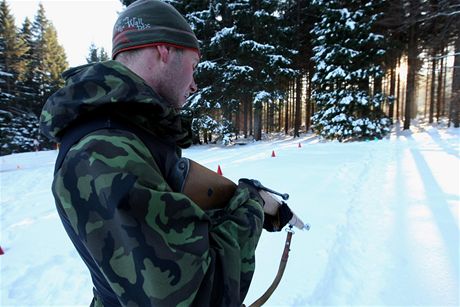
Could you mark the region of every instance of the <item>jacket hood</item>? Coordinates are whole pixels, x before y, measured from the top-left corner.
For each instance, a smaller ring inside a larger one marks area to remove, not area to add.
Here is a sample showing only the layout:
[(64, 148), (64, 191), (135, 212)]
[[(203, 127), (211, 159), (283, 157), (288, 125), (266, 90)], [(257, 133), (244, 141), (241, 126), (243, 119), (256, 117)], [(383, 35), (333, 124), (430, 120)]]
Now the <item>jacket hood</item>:
[(138, 76), (122, 64), (116, 61), (107, 61), (94, 64), (89, 64), (70, 69), (62, 74), (66, 84), (48, 99), (43, 108), (40, 119), (40, 129), (43, 134), (52, 141), (59, 142), (65, 129), (80, 119), (92, 116), (98, 113), (116, 115), (162, 138), (171, 139), (179, 146), (185, 148), (191, 144), (191, 133), (189, 121), (184, 118)]

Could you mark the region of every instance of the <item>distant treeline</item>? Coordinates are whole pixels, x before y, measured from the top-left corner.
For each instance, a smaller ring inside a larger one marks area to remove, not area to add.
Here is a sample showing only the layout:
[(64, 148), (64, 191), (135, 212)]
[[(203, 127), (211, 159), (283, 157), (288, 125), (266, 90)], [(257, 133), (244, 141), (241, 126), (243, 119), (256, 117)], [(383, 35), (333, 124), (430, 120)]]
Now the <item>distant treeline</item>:
[[(183, 114), (194, 117), (195, 143), (222, 141), (230, 142), (237, 137), (250, 137), (260, 141), (264, 132), (282, 132), (296, 136), (303, 132), (313, 131), (325, 138), (344, 141), (380, 138), (387, 133), (392, 122), (402, 119), (405, 129), (410, 129), (410, 119), (422, 115), (432, 122), (445, 118), (455, 126), (459, 127), (460, 81), (460, 6), (456, 0), (444, 1), (396, 0), (340, 1), (307, 0), (273, 1), (266, 0), (214, 1), (168, 1), (186, 16), (201, 43), (201, 59), (196, 76), (199, 91), (191, 97)], [(67, 67), (64, 50), (57, 41), (55, 27), (47, 20), (41, 4), (33, 22), (26, 19), (20, 29), (16, 28), (7, 4), (4, 0), (0, 8), (0, 120), (1, 154), (32, 150), (35, 138), (43, 147), (51, 147), (38, 134), (37, 119), (44, 102), (63, 82), (59, 76)], [(88, 63), (107, 59), (107, 54), (93, 45), (90, 49)], [(134, 1), (120, 0), (125, 6)]]
[[(344, 140), (380, 138), (388, 131), (389, 124), (396, 120), (402, 120), (405, 129), (409, 129), (411, 119), (417, 116), (426, 117), (430, 123), (445, 118), (453, 125), (459, 127), (460, 81), (460, 6), (457, 0), (443, 1), (399, 0), (306, 0), (272, 1), (267, 0), (211, 1), (168, 1), (186, 16), (201, 42), (202, 61), (198, 68), (197, 76), (199, 91), (191, 98), (189, 112), (194, 118), (195, 142), (206, 142), (237, 135), (252, 136), (258, 141), (264, 132), (282, 131), (295, 135), (312, 130), (326, 138)], [(134, 1), (120, 0), (125, 6)]]

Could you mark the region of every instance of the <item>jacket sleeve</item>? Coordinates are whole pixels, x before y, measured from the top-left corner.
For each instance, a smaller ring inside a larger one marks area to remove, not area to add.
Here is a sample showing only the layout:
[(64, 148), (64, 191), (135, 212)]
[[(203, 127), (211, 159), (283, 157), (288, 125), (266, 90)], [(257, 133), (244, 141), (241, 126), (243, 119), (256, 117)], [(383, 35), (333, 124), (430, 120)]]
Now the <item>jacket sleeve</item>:
[(204, 211), (183, 194), (172, 192), (160, 173), (159, 169), (148, 150), (138, 138), (126, 132), (104, 130), (89, 135), (71, 149), (56, 177), (53, 188), (55, 195), (60, 201), (73, 228), (123, 305), (190, 306), (220, 305), (225, 306), (240, 305), (246, 296), (255, 267), (254, 254), (263, 226), (263, 213), (260, 203), (243, 187), (238, 187), (233, 198), (224, 209)]

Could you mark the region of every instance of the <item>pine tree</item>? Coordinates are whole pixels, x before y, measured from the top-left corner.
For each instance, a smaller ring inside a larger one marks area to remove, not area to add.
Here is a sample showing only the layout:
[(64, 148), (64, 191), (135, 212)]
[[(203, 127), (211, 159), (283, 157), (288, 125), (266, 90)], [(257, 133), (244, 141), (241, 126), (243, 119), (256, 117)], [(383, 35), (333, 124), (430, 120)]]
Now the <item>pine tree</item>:
[(9, 11), (5, 1), (2, 1), (0, 8), (0, 107), (4, 108), (14, 96), (8, 88), (11, 83), (10, 79), (13, 79), (13, 75), (9, 70), (5, 61), (7, 52), (6, 36), (6, 27), (5, 26)]
[(58, 42), (57, 37), (57, 33), (54, 27), (46, 17), (43, 5), (39, 3), (39, 8), (33, 22), (32, 27), (33, 43), (31, 65), (35, 68), (33, 71), (33, 82), (37, 85), (35, 93), (36, 101), (34, 108), (34, 113), (39, 114), (46, 99), (64, 83), (60, 75), (68, 66), (65, 53), (63, 48)]
[(291, 67), (292, 62), (291, 55), (285, 47), (272, 43), (280, 41), (281, 33), (277, 2), (267, 1), (257, 1), (237, 0), (232, 2), (224, 1), (214, 1), (202, 7), (189, 15), (197, 35), (202, 41), (203, 60), (198, 66), (198, 79), (201, 90), (192, 98), (192, 104), (195, 108), (199, 105), (204, 110), (211, 108), (218, 108), (221, 112), (217, 114), (219, 122), (230, 121), (238, 122), (237, 115), (243, 110), (244, 135), (247, 135), (248, 125), (252, 123), (251, 114), (254, 107), (255, 123), (255, 136), (257, 140), (261, 139), (262, 121), (262, 110), (263, 104), (268, 105), (283, 97), (284, 93), (281, 80), (296, 73)]
[(29, 50), (22, 36), (16, 27), (14, 19), (5, 0), (0, 3), (0, 140), (0, 155), (23, 151), (31, 149), (30, 144), (32, 144), (38, 133), (37, 119), (33, 120), (34, 115), (30, 113), (21, 105), (22, 89), (19, 82), (24, 79), (26, 71), (25, 55)]
[(193, 95), (189, 101), (186, 107), (185, 113), (193, 118), (192, 128), (195, 136), (194, 142), (210, 142), (213, 136), (223, 141), (227, 141), (234, 136), (233, 128), (229, 120), (235, 112), (235, 103), (232, 104), (232, 95), (223, 95), (227, 85), (222, 82), (222, 63), (226, 63), (226, 57), (222, 57), (221, 51), (211, 47), (212, 39), (222, 26), (218, 23), (221, 18), (216, 11), (218, 4), (204, 1), (183, 1), (180, 3), (172, 3), (186, 18), (197, 36), (200, 40), (201, 60), (197, 68), (196, 81), (199, 86), (198, 92)]
[(68, 64), (66, 55), (63, 46), (59, 44), (56, 30), (52, 24), (50, 24), (45, 30), (43, 42), (45, 47), (44, 60), (45, 71), (47, 72), (47, 76), (49, 79), (50, 90), (47, 94), (46, 92), (45, 99), (51, 94), (64, 85), (64, 81), (61, 77), (62, 72), (68, 68)]
[[(283, 13), (283, 29), (282, 44), (295, 52), (293, 56), (294, 69), (300, 72), (295, 79), (295, 102), (295, 111), (294, 136), (299, 136), (300, 129), (302, 121), (301, 114), (302, 116), (302, 97), (306, 96), (305, 107), (305, 125), (307, 132), (311, 125), (310, 121), (312, 105), (310, 100), (311, 84), (311, 80), (313, 73), (313, 67), (311, 59), (312, 55), (312, 43), (311, 32), (318, 16), (318, 8), (312, 4), (312, 0), (296, 0), (286, 2), (281, 6)], [(302, 80), (304, 77), (308, 82), (305, 95), (302, 91), (303, 87)], [(284, 126), (286, 133), (288, 132), (289, 124)]]
[(89, 48), (88, 56), (86, 59), (87, 63), (93, 63), (105, 61), (109, 60), (109, 57), (107, 53), (103, 47), (99, 48), (92, 42)]
[(32, 32), (32, 24), (30, 20), (26, 17), (22, 25), (20, 32), (20, 34), (27, 47), (27, 52), (23, 55), (21, 60), (25, 67), (24, 73), (18, 81), (18, 88), (19, 94), (18, 101), (24, 109), (33, 110), (34, 106), (37, 105), (36, 100), (35, 94), (35, 90), (36, 86), (33, 81), (34, 69), (32, 60), (33, 58), (33, 52), (34, 44)]
[(60, 75), (68, 66), (64, 50), (57, 40), (57, 34), (55, 28), (46, 18), (43, 5), (39, 4), (39, 9), (32, 24), (26, 17), (20, 31), (14, 26), (14, 19), (11, 15), (5, 0), (0, 3), (0, 135), (1, 139), (0, 146), (0, 154), (8, 154), (12, 152), (18, 152), (34, 150), (41, 141), (41, 148), (51, 148), (51, 144), (41, 138), (38, 128), (38, 116), (47, 97), (64, 83)]
[(262, 111), (264, 103), (267, 107), (273, 104), (279, 99), (284, 98), (286, 93), (283, 80), (286, 78), (293, 78), (299, 73), (292, 68), (293, 62), (292, 58), (297, 51), (293, 52), (281, 44), (283, 35), (282, 20), (279, 14), (279, 7), (278, 2), (262, 0), (257, 1), (243, 1), (235, 2), (236, 7), (239, 7), (238, 13), (235, 17), (235, 25), (241, 34), (241, 40), (240, 47), (237, 54), (237, 62), (248, 68), (245, 74), (249, 74), (251, 82), (245, 84), (244, 91), (250, 95), (251, 108), (254, 107), (254, 136), (256, 140), (261, 140), (262, 124)]
[(0, 110), (0, 155), (23, 152), (32, 151), (39, 149), (40, 137), (38, 121), (38, 117), (33, 113), (24, 111), (14, 108), (13, 108), (8, 111)]
[(9, 105), (14, 104), (14, 100), (18, 95), (15, 81), (21, 78), (25, 71), (25, 66), (22, 60), (23, 55), (27, 52), (27, 47), (21, 36), (18, 34), (18, 30), (15, 25), (15, 21), (13, 16), (10, 12), (9, 8), (5, 0), (0, 3), (0, 87), (2, 99), (2, 104), (6, 104)]
[[(322, 8), (321, 20), (316, 24), (313, 33), (315, 40), (314, 55), (313, 59), (316, 64), (316, 72), (313, 78), (315, 88), (313, 94), (318, 109), (312, 119), (314, 127), (318, 134), (327, 139), (337, 139), (341, 141), (352, 139), (366, 139), (381, 138), (389, 132), (390, 121), (385, 116), (381, 108), (384, 98), (378, 86), (370, 87), (371, 82), (380, 79), (383, 73), (379, 64), (386, 50), (382, 49), (384, 36), (373, 33), (372, 27), (380, 15), (376, 13), (377, 1), (345, 1), (335, 0), (329, 1), (317, 0), (314, 2)], [(381, 5), (385, 4), (380, 0)]]
[(33, 108), (36, 113), (40, 112), (42, 106), (41, 102), (45, 100), (46, 93), (51, 91), (47, 82), (48, 78), (44, 61), (46, 51), (44, 42), (45, 32), (49, 24), (49, 20), (46, 18), (44, 6), (40, 2), (39, 8), (34, 18), (31, 30), (33, 39), (32, 52), (32, 58), (30, 63), (31, 67), (34, 67), (33, 71), (32, 82), (36, 85), (34, 93), (35, 99)]

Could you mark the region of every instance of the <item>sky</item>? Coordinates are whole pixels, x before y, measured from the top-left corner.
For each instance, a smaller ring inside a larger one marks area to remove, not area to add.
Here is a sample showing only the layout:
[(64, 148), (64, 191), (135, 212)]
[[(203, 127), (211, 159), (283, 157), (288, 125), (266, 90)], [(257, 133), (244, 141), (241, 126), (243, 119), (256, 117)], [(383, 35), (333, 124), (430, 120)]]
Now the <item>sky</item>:
[[(193, 146), (183, 151), (183, 155), (215, 171), (220, 166), (224, 176), (234, 181), (242, 177), (259, 179), (265, 186), (290, 195), (287, 203), (298, 216), (311, 226), (310, 231), (294, 230), (286, 269), (279, 285), (265, 306), (273, 307), (296, 306), (460, 306), (459, 222), (460, 218), (460, 128), (441, 129), (413, 124), (410, 131), (403, 131), (397, 124), (390, 136), (380, 141), (340, 143), (336, 142), (319, 142), (316, 136), (309, 134), (296, 138), (273, 135), (271, 141), (250, 142), (244, 146), (229, 146), (211, 145)], [(57, 213), (50, 187), (53, 179), (53, 166), (58, 152), (54, 150), (0, 156), (0, 246), (5, 252), (0, 257), (0, 306), (88, 306), (92, 298), (91, 283), (89, 273), (66, 235)], [(276, 276), (287, 232), (271, 233), (263, 231), (256, 252), (256, 269), (245, 303), (251, 304), (265, 291)]]
[(119, 0), (40, 0), (7, 0), (11, 12), (14, 16), (18, 27), (20, 28), (26, 16), (32, 21), (38, 10), (39, 2), (43, 4), (47, 18), (52, 22), (57, 31), (60, 44), (64, 47), (70, 67), (86, 64), (86, 57), (88, 56), (90, 43), (94, 42), (97, 47), (104, 47), (108, 54), (111, 55), (111, 43), (112, 29), (117, 17), (118, 12), (122, 12), (123, 6)]

